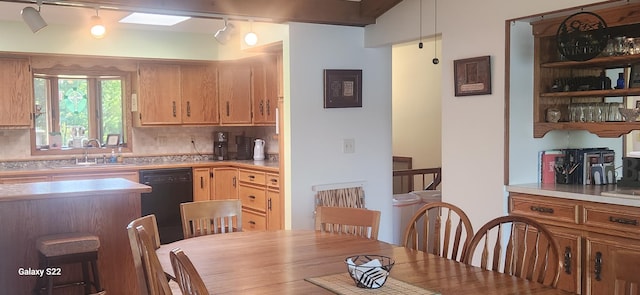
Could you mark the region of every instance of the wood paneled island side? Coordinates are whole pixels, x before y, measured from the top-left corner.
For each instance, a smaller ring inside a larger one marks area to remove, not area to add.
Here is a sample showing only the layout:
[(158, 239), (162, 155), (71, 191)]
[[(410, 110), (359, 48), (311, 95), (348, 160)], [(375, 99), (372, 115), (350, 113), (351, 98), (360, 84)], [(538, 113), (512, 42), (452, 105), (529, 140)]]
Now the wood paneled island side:
[[(36, 280), (35, 276), (19, 275), (19, 269), (38, 269), (38, 254), (34, 244), (37, 238), (44, 235), (68, 232), (90, 232), (100, 237), (100, 245), (98, 256), (98, 265), (102, 287), (110, 294), (136, 294), (138, 289), (135, 279), (132, 255), (129, 244), (126, 227), (129, 222), (141, 216), (140, 195), (151, 191), (151, 187), (121, 178), (110, 178), (106, 179), (61, 181), (15, 184), (0, 184), (0, 252), (2, 256), (0, 266), (0, 290), (6, 294), (30, 294)], [(61, 280), (71, 276), (78, 278), (80, 268), (75, 266), (63, 266)], [(72, 288), (68, 291), (78, 291)]]

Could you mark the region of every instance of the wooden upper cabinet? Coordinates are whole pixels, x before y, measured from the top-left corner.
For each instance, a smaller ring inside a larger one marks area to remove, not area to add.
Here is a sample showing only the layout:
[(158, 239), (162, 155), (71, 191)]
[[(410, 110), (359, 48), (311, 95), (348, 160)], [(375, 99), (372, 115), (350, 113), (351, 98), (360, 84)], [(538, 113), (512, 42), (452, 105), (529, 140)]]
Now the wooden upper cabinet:
[(276, 118), (276, 112), (278, 97), (279, 84), (278, 73), (279, 75), (278, 69), (277, 60), (275, 55), (266, 55), (257, 59), (252, 64), (252, 90), (253, 110), (254, 114), (253, 121), (254, 124), (275, 124)]
[(243, 61), (241, 62), (226, 62), (219, 66), (219, 94), (220, 104), (219, 108), (221, 124), (252, 124), (251, 95), (251, 64), (247, 62)]
[(181, 124), (181, 77), (179, 65), (169, 64), (141, 63), (139, 66), (139, 73), (138, 106), (140, 125), (154, 125)]
[(218, 102), (217, 67), (214, 65), (183, 65), (181, 68), (182, 102), (182, 122), (185, 124), (200, 124), (202, 125), (219, 123)]
[(10, 58), (0, 58), (0, 81), (5, 82), (0, 84), (0, 108), (2, 111), (0, 118), (0, 127), (30, 127), (32, 122), (31, 117), (33, 102), (33, 84), (29, 61), (28, 59)]

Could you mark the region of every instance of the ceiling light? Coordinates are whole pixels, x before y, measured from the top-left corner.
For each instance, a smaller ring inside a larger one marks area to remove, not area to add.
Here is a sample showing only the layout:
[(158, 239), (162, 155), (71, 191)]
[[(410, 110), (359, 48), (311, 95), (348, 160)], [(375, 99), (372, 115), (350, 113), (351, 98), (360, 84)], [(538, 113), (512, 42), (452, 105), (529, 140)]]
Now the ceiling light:
[(47, 26), (47, 24), (40, 14), (40, 9), (42, 4), (42, 0), (38, 0), (37, 3), (38, 7), (37, 11), (34, 7), (26, 7), (22, 9), (21, 14), (24, 21), (29, 27), (33, 33), (39, 32), (38, 31)]
[(214, 34), (214, 38), (220, 43), (224, 45), (225, 44), (230, 40), (231, 36), (232, 33), (235, 27), (232, 23), (228, 23), (226, 18), (225, 20), (224, 18), (224, 27), (220, 29)]
[(244, 40), (247, 45), (252, 46), (256, 45), (258, 37), (257, 36), (253, 31), (253, 21), (250, 21), (250, 28), (249, 32), (245, 35)]
[(146, 25), (171, 26), (187, 20), (191, 17), (184, 16), (164, 15), (160, 14), (138, 13), (133, 13), (118, 21), (122, 23), (141, 24)]
[(96, 9), (96, 15), (91, 17), (91, 30), (90, 28), (91, 35), (95, 38), (99, 38), (97, 39), (104, 37), (105, 33), (106, 33), (106, 29), (101, 19), (98, 14), (98, 9)]

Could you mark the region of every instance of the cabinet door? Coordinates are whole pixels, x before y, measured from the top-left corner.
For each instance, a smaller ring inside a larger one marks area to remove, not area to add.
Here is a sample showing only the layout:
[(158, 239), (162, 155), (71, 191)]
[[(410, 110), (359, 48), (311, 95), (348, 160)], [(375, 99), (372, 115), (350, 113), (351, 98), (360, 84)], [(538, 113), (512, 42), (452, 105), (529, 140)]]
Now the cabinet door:
[(193, 168), (193, 197), (194, 201), (203, 201), (210, 200), (211, 197), (210, 192), (210, 168)]
[(614, 264), (612, 260), (614, 252), (622, 250), (640, 252), (640, 241), (633, 239), (618, 238), (610, 236), (593, 234), (592, 236), (586, 238), (586, 267), (585, 276), (586, 294), (614, 294), (615, 288), (614, 269), (629, 265), (624, 265), (620, 263)]
[(23, 127), (31, 127), (31, 117), (33, 101), (32, 75), (31, 74), (29, 62), (27, 59), (22, 59), (0, 58), (0, 81), (3, 81), (0, 87), (0, 110), (2, 110), (2, 116), (0, 116), (0, 126)]
[(238, 199), (238, 172), (236, 168), (213, 168), (213, 186), (211, 199), (217, 199), (215, 200), (226, 199)]
[(582, 294), (581, 282), (582, 278), (581, 272), (582, 268), (582, 263), (581, 259), (583, 251), (582, 252), (581, 242), (582, 238), (579, 232), (562, 231), (549, 227), (552, 232), (557, 243), (562, 267), (559, 277), (557, 288), (576, 294)]
[(251, 113), (251, 68), (249, 63), (231, 62), (219, 67), (219, 91), (220, 105), (219, 109), (220, 117), (221, 124), (249, 124), (252, 122)]
[(182, 99), (182, 122), (186, 124), (215, 124), (219, 123), (218, 106), (217, 67), (212, 64), (210, 65), (183, 65), (180, 69), (181, 73)]
[(258, 124), (275, 124), (275, 110), (277, 106), (278, 78), (277, 62), (275, 56), (271, 55), (268, 55), (261, 58), (252, 65), (252, 82), (253, 118), (253, 123)]
[(279, 230), (283, 229), (283, 210), (280, 197), (279, 191), (268, 189), (267, 192), (267, 218), (268, 222), (267, 227), (268, 230)]
[(138, 106), (141, 125), (156, 125), (177, 124), (181, 123), (181, 78), (179, 65), (153, 64), (139, 64), (139, 75)]

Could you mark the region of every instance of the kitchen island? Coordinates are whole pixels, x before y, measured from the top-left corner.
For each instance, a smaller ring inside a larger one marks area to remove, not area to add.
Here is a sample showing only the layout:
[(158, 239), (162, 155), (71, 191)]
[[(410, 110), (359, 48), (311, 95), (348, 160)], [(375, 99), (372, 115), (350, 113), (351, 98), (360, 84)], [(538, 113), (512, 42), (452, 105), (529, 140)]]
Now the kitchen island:
[[(130, 248), (126, 228), (128, 222), (141, 216), (140, 201), (140, 194), (152, 191), (151, 187), (121, 178), (6, 184), (0, 184), (0, 250), (2, 254), (2, 263), (0, 263), (0, 290), (6, 294), (30, 294), (36, 280), (36, 276), (20, 275), (19, 269), (38, 269), (38, 253), (35, 247), (35, 241), (39, 236), (68, 232), (87, 232), (97, 235), (100, 239), (100, 246), (98, 254), (98, 266), (102, 287), (111, 294), (136, 294), (138, 289), (135, 279), (132, 254)], [(68, 277), (79, 278), (80, 268), (75, 266), (62, 266), (61, 281)], [(77, 291), (70, 287), (69, 291)]]

